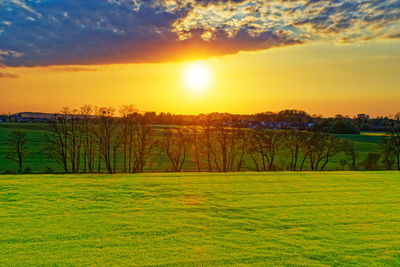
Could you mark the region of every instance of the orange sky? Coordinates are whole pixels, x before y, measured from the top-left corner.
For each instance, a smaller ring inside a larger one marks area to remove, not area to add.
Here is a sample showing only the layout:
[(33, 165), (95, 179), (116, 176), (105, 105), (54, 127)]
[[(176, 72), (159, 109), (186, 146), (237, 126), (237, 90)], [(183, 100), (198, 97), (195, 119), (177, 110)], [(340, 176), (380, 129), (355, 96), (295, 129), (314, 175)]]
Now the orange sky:
[(54, 112), (65, 106), (78, 107), (84, 104), (103, 106), (117, 106), (135, 103), (141, 111), (149, 111), (191, 114), (214, 112), (249, 113), (287, 109), (301, 109), (313, 114), (334, 115), (339, 113), (351, 115), (366, 113), (373, 115), (389, 115), (400, 111), (400, 41), (372, 41), (357, 44), (341, 45), (325, 42), (285, 47), (256, 52), (244, 52), (234, 55), (210, 59), (202, 62), (209, 70), (212, 77), (209, 84), (202, 93), (192, 93), (182, 82), (182, 75), (189, 62), (169, 63), (109, 65), (95, 66), (69, 66), (22, 68), (1, 68), (0, 72), (18, 74), (18, 79), (5, 77), (0, 79), (0, 113), (28, 111)]

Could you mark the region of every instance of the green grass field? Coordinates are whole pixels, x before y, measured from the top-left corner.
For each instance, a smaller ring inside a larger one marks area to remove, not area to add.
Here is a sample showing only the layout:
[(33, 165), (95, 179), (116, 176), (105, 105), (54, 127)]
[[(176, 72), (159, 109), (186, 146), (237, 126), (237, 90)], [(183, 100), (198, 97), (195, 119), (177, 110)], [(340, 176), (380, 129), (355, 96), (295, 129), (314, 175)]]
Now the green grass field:
[(400, 174), (396, 172), (351, 172), (289, 173), (269, 173), (201, 174), (190, 173), (178, 174), (106, 175), (58, 175), (0, 176), (0, 266), (81, 265), (144, 265), (191, 266), (250, 265), (266, 266), (278, 265), (311, 266), (346, 265), (360, 266), (383, 265), (400, 265)]
[[(30, 154), (25, 163), (24, 167), (30, 167), (33, 173), (45, 173), (48, 166), (56, 172), (62, 172), (60, 166), (46, 156), (46, 152), (43, 148), (45, 144), (44, 136), (48, 128), (47, 124), (39, 123), (0, 123), (0, 152), (4, 152), (8, 150), (7, 141), (11, 130), (16, 129), (26, 131), (29, 139), (28, 145)], [(339, 135), (343, 139), (347, 139), (355, 142), (355, 147), (359, 155), (357, 162), (360, 162), (368, 152), (379, 152), (379, 144), (381, 141), (381, 135), (372, 133), (363, 133), (359, 135)], [(146, 167), (145, 172), (160, 171), (165, 171), (169, 170), (169, 162), (165, 155), (161, 154), (159, 159), (153, 163), (151, 168)], [(284, 149), (280, 149), (277, 153), (276, 163), (279, 169), (284, 170), (288, 167), (290, 160), (290, 152)], [(8, 159), (4, 158), (3, 153), (0, 153), (0, 173), (4, 173), (10, 171), (15, 171), (17, 167), (15, 163)], [(327, 166), (326, 170), (341, 170), (344, 168), (338, 163), (343, 159), (348, 158), (344, 155), (340, 154), (333, 157)], [(191, 158), (190, 152), (183, 169), (185, 171), (197, 171), (195, 163)], [(243, 169), (245, 171), (256, 171), (255, 166), (248, 155), (245, 159)], [(119, 161), (120, 169), (122, 169), (122, 161)], [(156, 126), (156, 130), (159, 134), (160, 128)]]

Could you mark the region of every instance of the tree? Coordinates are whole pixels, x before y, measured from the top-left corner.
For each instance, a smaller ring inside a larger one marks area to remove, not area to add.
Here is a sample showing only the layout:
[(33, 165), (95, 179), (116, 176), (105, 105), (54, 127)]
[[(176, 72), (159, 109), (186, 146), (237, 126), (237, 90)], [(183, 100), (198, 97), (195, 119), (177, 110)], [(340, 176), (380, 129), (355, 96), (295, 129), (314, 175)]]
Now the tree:
[(306, 161), (309, 157), (309, 155), (312, 151), (312, 144), (314, 132), (304, 132), (304, 135), (300, 136), (302, 137), (301, 147), (302, 145), (302, 158), (301, 163), (299, 169), (301, 172), (304, 169)]
[(249, 150), (254, 163), (259, 170), (261, 165), (263, 171), (272, 171), (276, 170), (275, 162), (276, 154), (277, 150), (282, 147), (283, 136), (283, 132), (278, 131), (274, 130), (266, 130), (262, 128), (258, 128), (253, 131), (251, 144)]
[(80, 132), (82, 141), (83, 165), (84, 163), (83, 170), (84, 172), (88, 171), (93, 173), (94, 169), (95, 157), (97, 152), (96, 145), (96, 137), (95, 126), (96, 122), (93, 116), (94, 109), (91, 105), (86, 105), (81, 107), (80, 111), (81, 123)]
[(307, 146), (310, 165), (311, 170), (316, 171), (321, 170), (322, 172), (332, 157), (342, 151), (342, 145), (341, 140), (337, 136), (324, 133), (316, 132), (312, 132), (310, 135)]
[(360, 132), (351, 122), (342, 120), (336, 120), (332, 125), (331, 131), (329, 132), (336, 134), (359, 134)]
[(23, 167), (23, 163), (25, 159), (28, 155), (28, 149), (27, 145), (28, 139), (26, 134), (27, 133), (19, 130), (13, 130), (12, 132), (11, 130), (9, 137), (10, 137), (8, 141), (9, 151), (6, 156), (9, 159), (13, 161), (18, 164), (18, 172), (22, 174)]
[(69, 144), (68, 145), (68, 158), (70, 162), (71, 170), (74, 173), (78, 173), (80, 169), (81, 155), (81, 148), (83, 139), (82, 122), (82, 117), (77, 110), (66, 110), (65, 113), (68, 114), (68, 117), (66, 125), (69, 138), (68, 139)]
[(201, 134), (198, 139), (200, 146), (199, 152), (201, 156), (206, 158), (207, 162), (207, 168), (208, 172), (212, 172), (212, 139), (213, 131), (212, 122), (211, 120), (208, 116), (206, 119), (201, 122)]
[(343, 152), (344, 152), (346, 156), (350, 157), (350, 163), (349, 165), (351, 170), (357, 170), (357, 162), (356, 162), (359, 155), (357, 151), (355, 149), (354, 142), (347, 140), (343, 140), (342, 142), (343, 148)]
[(155, 141), (153, 137), (153, 128), (149, 125), (149, 121), (146, 115), (137, 114), (134, 126), (133, 133), (133, 164), (130, 163), (130, 172), (143, 172), (145, 166), (152, 151), (152, 146), (155, 146)]
[(239, 131), (237, 136), (239, 148), (239, 153), (236, 166), (236, 171), (239, 172), (240, 172), (243, 166), (244, 158), (245, 155), (248, 154), (250, 146), (251, 138), (250, 130), (246, 128), (238, 129), (238, 131)]
[(365, 157), (363, 160), (359, 165), (363, 167), (365, 171), (366, 170), (369, 171), (378, 170), (380, 169), (379, 160), (381, 155), (378, 153), (369, 152)]
[(342, 143), (339, 137), (334, 135), (329, 135), (327, 139), (325, 157), (324, 155), (324, 160), (320, 169), (321, 171), (324, 170), (324, 169), (331, 158), (342, 151)]
[(398, 123), (393, 123), (390, 128), (389, 133), (392, 150), (396, 161), (397, 169), (398, 170), (400, 170), (400, 124)]
[(381, 140), (380, 148), (381, 154), (381, 162), (382, 162), (385, 169), (392, 170), (394, 163), (395, 165), (396, 158), (395, 160), (394, 138), (392, 137), (383, 136)]
[(134, 125), (138, 111), (134, 105), (127, 106), (123, 106), (119, 108), (119, 112), (122, 117), (122, 136), (123, 158), (123, 172), (131, 172), (132, 155), (133, 149), (133, 131)]
[(53, 118), (50, 121), (50, 133), (45, 135), (46, 142), (45, 144), (44, 151), (47, 153), (48, 157), (54, 160), (63, 168), (65, 173), (68, 173), (69, 143), (68, 119), (69, 113), (69, 108), (63, 108), (59, 114), (55, 114)]
[[(284, 138), (283, 146), (288, 149), (289, 149), (291, 155), (291, 159), (289, 167), (289, 170), (294, 171), (298, 169), (299, 162), (301, 158), (301, 151), (304, 150), (304, 146), (307, 139), (307, 133), (302, 131), (293, 130), (289, 130), (284, 133), (283, 140)], [(305, 160), (306, 156), (302, 159)]]
[(124, 106), (119, 109), (120, 113), (122, 116), (122, 124), (121, 139), (123, 151), (123, 166), (124, 172), (134, 173), (143, 171), (151, 151), (150, 149), (154, 142), (152, 134), (153, 133), (152, 128), (149, 124), (149, 119), (147, 118), (153, 114), (147, 113), (144, 115), (140, 114), (134, 105), (129, 106)]
[(174, 128), (166, 127), (163, 131), (163, 137), (162, 147), (166, 154), (170, 162), (171, 166), (171, 170), (175, 172), (179, 172), (181, 171), (186, 159), (188, 142), (188, 134), (186, 129), (182, 128)]
[(238, 166), (240, 170), (242, 164), (247, 142), (241, 137), (244, 137), (241, 124), (236, 117), (225, 115), (214, 119), (212, 122), (210, 141), (209, 148), (211, 158), (216, 170), (220, 172), (237, 171)]
[(98, 135), (99, 149), (101, 157), (106, 167), (108, 173), (113, 173), (116, 171), (117, 159), (117, 152), (119, 147), (120, 139), (117, 134), (117, 127), (115, 115), (115, 108), (103, 107), (97, 111), (98, 123)]
[(197, 118), (195, 118), (193, 127), (191, 127), (191, 130), (193, 142), (192, 141), (193, 146), (194, 156), (197, 169), (198, 173), (199, 172), (201, 171), (199, 155), (200, 154), (198, 145), (199, 141), (199, 131), (198, 122)]

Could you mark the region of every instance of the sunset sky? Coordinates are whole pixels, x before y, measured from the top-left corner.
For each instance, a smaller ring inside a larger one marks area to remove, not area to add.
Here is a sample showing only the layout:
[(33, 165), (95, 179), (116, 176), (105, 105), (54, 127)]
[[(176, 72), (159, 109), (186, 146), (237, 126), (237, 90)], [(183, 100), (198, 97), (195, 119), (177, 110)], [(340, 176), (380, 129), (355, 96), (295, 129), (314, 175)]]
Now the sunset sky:
[[(54, 112), (65, 106), (78, 107), (84, 104), (103, 106), (137, 105), (140, 110), (189, 114), (214, 112), (249, 113), (287, 109), (301, 109), (313, 114), (334, 115), (339, 113), (351, 115), (366, 113), (373, 115), (389, 115), (400, 111), (400, 0), (394, 0), (231, 0), (196, 1), (192, 0), (160, 0), (156, 1), (122, 0), (0, 0), (0, 113), (28, 111)], [(200, 65), (200, 71), (194, 70), (194, 78), (187, 72)]]

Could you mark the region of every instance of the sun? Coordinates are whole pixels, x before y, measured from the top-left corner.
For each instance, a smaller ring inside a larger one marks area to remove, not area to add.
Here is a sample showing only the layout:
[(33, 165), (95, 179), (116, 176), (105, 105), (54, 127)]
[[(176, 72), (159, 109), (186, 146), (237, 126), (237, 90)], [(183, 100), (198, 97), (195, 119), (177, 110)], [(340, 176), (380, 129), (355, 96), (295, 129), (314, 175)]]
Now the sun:
[(183, 75), (183, 83), (186, 88), (195, 93), (199, 93), (204, 91), (210, 84), (211, 80), (211, 76), (210, 71), (207, 65), (201, 62), (193, 62), (185, 67)]

